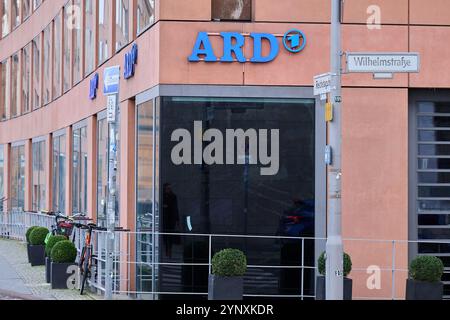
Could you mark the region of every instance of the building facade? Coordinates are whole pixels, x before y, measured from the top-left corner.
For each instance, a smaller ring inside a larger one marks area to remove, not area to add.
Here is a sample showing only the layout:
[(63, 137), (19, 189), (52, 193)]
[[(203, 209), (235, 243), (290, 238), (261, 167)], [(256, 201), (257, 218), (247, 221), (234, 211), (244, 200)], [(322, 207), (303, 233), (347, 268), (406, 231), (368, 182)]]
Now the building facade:
[[(135, 290), (157, 292), (160, 299), (176, 294), (206, 292), (208, 266), (170, 265), (174, 263), (208, 263), (209, 243), (197, 235), (238, 235), (250, 237), (217, 237), (211, 246), (213, 252), (225, 247), (239, 247), (247, 253), (251, 267), (246, 280), (246, 295), (314, 297), (315, 262), (324, 248), (326, 233), (326, 170), (324, 156), (327, 134), (323, 105), (313, 94), (313, 76), (329, 71), (330, 0), (241, 0), (231, 1), (209, 0), (1, 0), (0, 82), (0, 194), (6, 210), (40, 211), (45, 210), (85, 214), (104, 225), (108, 195), (108, 142), (107, 99), (103, 93), (104, 69), (120, 65), (118, 177), (117, 225), (137, 232), (131, 249), (141, 266), (132, 272)], [(392, 79), (377, 80), (370, 74), (343, 74), (343, 229), (346, 251), (352, 255), (355, 296), (373, 298), (404, 297), (408, 261), (418, 254), (438, 254), (450, 268), (450, 247), (445, 244), (415, 243), (419, 240), (449, 240), (450, 167), (449, 163), (450, 76), (444, 72), (450, 65), (450, 47), (445, 41), (450, 35), (449, 3), (445, 0), (346, 0), (343, 15), (343, 51), (418, 52), (421, 56), (420, 74), (395, 74)], [(372, 286), (367, 282), (371, 270), (379, 270), (382, 284)], [(155, 232), (184, 234), (179, 236), (151, 237)], [(380, 25), (369, 19), (380, 13)], [(303, 242), (288, 237), (303, 237)]]

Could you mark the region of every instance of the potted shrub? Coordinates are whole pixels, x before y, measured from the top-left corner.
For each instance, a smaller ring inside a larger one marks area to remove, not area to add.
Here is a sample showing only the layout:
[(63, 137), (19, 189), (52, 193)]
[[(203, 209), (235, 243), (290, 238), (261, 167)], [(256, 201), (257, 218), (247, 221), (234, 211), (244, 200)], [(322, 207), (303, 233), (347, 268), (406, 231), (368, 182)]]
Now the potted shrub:
[[(316, 290), (316, 300), (325, 300), (326, 298), (326, 254), (324, 251), (320, 256), (318, 260), (318, 270), (320, 275), (317, 277)], [(348, 278), (348, 276), (352, 269), (352, 264), (351, 257), (346, 253), (344, 253), (343, 267), (344, 269), (344, 286), (343, 291), (344, 289), (343, 296), (344, 300), (352, 300), (352, 283), (353, 285), (352, 279)]]
[(25, 239), (26, 237), (27, 249), (28, 261), (30, 264), (30, 251), (29, 253), (30, 245), (30, 235), (33, 230), (39, 226), (33, 226), (29, 228), (28, 228), (26, 232)]
[(29, 236), (30, 243), (29, 252), (29, 259), (32, 266), (38, 266), (45, 265), (45, 239), (49, 231), (47, 228), (41, 227), (37, 227), (32, 230)]
[(61, 241), (64, 241), (68, 239), (64, 236), (60, 235), (51, 235), (48, 239), (45, 245), (45, 258), (46, 278), (46, 282), (49, 283), (51, 282), (51, 273), (50, 275), (51, 269), (51, 252), (55, 244)]
[(443, 284), (441, 281), (444, 269), (444, 265), (441, 259), (434, 256), (419, 256), (412, 261), (410, 265), (409, 272), (410, 277), (407, 281), (406, 292), (406, 300), (442, 300), (443, 296)]
[(225, 249), (215, 254), (212, 260), (212, 273), (209, 277), (208, 298), (210, 300), (243, 300), (243, 277), (247, 270), (247, 261), (246, 257), (242, 251), (235, 249)]
[(51, 285), (52, 289), (68, 289), (68, 284), (67, 284), (69, 277), (73, 275), (69, 268), (73, 266), (76, 266), (75, 262), (77, 255), (77, 251), (75, 246), (72, 242), (68, 240), (56, 242), (51, 251), (51, 257), (52, 261), (51, 266)]

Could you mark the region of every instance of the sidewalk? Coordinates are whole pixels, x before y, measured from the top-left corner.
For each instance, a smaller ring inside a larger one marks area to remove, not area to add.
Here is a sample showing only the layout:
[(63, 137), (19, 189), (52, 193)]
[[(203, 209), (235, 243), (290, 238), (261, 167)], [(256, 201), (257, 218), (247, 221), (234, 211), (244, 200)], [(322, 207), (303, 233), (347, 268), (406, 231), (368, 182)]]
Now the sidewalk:
[(78, 291), (74, 290), (52, 290), (49, 284), (45, 282), (45, 266), (35, 267), (31, 267), (27, 260), (26, 245), (20, 242), (11, 240), (0, 239), (0, 300), (21, 300), (28, 299), (63, 300), (94, 300), (102, 298), (91, 294), (80, 295)]

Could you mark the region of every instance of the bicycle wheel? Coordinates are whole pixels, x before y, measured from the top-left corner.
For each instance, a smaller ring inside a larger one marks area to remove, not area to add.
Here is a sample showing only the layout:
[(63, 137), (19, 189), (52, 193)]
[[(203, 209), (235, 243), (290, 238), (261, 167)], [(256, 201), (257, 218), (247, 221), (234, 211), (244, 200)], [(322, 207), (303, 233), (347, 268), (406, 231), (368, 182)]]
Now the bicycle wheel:
[(90, 248), (86, 248), (86, 254), (83, 262), (82, 279), (80, 291), (80, 295), (83, 295), (89, 272), (89, 262), (91, 258), (91, 252)]

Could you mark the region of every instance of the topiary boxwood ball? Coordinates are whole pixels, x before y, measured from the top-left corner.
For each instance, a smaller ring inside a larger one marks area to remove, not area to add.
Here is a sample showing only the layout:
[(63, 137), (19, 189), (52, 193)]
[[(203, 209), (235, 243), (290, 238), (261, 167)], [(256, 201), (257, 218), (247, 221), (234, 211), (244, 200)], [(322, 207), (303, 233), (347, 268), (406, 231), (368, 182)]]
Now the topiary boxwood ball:
[[(344, 277), (347, 277), (350, 273), (352, 269), (352, 263), (350, 255), (346, 253), (344, 253), (344, 259), (343, 263), (344, 271)], [(325, 276), (326, 274), (326, 254), (324, 251), (320, 256), (318, 260), (318, 270), (321, 275)]]
[(212, 260), (212, 272), (214, 275), (226, 277), (237, 277), (242, 276), (246, 273), (247, 269), (247, 260), (245, 255), (242, 251), (235, 249), (225, 249), (215, 254)]
[(37, 226), (33, 226), (29, 228), (28, 229), (26, 232), (26, 239), (27, 243), (30, 243), (30, 235), (33, 230), (39, 227)]
[(47, 228), (41, 227), (36, 227), (30, 234), (29, 238), (30, 240), (30, 244), (33, 245), (45, 245), (45, 239), (49, 231)]
[(61, 241), (69, 240), (66, 237), (62, 235), (53, 235), (51, 236), (50, 236), (47, 243), (46, 242), (45, 252), (48, 257), (50, 257), (51, 253), (52, 250), (55, 244)]
[(77, 251), (75, 246), (72, 242), (68, 240), (64, 240), (56, 243), (51, 251), (51, 258), (53, 262), (58, 263), (74, 263), (76, 259), (77, 255)]
[(444, 269), (444, 265), (441, 259), (434, 256), (419, 256), (411, 262), (409, 273), (410, 277), (414, 280), (419, 281), (429, 282), (433, 283), (441, 281)]

